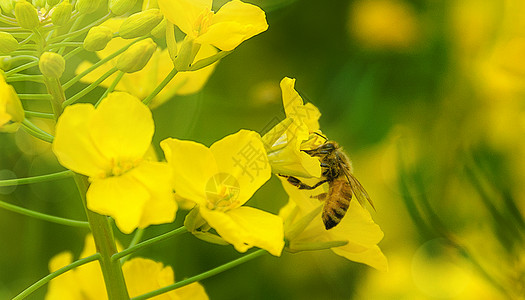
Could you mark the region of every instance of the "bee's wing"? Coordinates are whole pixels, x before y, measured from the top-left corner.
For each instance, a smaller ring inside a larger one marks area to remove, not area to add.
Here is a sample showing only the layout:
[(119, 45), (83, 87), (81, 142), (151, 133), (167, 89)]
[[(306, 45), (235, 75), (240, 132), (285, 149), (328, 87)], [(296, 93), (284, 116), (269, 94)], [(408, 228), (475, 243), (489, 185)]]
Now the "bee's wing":
[(355, 196), (360, 204), (364, 207), (366, 202), (368, 202), (372, 207), (375, 211), (375, 207), (372, 201), (367, 192), (355, 176), (346, 168), (342, 168), (347, 179), (350, 185), (351, 185), (352, 191)]

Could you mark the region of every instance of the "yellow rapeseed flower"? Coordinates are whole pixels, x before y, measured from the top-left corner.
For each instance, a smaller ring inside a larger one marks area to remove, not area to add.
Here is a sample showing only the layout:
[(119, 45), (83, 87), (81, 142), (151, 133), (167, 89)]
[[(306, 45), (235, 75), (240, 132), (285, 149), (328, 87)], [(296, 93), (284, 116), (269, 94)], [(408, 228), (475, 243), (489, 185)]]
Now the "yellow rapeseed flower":
[(321, 171), (320, 163), (318, 159), (307, 154), (301, 150), (311, 149), (315, 144), (319, 136), (312, 133), (319, 132), (319, 125), (318, 120), (321, 115), (319, 111), (313, 104), (309, 103), (305, 104), (301, 97), (295, 89), (295, 80), (287, 77), (280, 82), (282, 92), (283, 104), (286, 115), (286, 119), (275, 126), (267, 133), (262, 138), (268, 153), (268, 157), (274, 173), (305, 177), (321, 177)]
[(355, 200), (351, 201), (346, 215), (336, 227), (326, 230), (322, 221), (320, 207), (324, 204), (314, 197), (324, 192), (321, 188), (314, 190), (300, 190), (286, 182), (286, 179), (281, 179), (284, 187), (290, 198), (288, 204), (280, 210), (280, 216), (284, 218), (285, 230), (285, 237), (288, 241), (287, 248), (290, 252), (295, 252), (314, 249), (321, 249), (323, 245), (328, 245), (332, 242), (347, 242), (347, 245), (330, 247), (333, 252), (349, 260), (366, 264), (380, 270), (386, 271), (388, 267), (386, 258), (377, 245), (382, 239), (384, 234), (378, 225), (374, 223), (368, 211)]
[[(129, 74), (125, 74), (117, 85), (115, 90), (127, 92), (141, 99), (146, 98), (166, 76), (173, 68), (173, 62), (172, 62), (167, 49), (157, 49), (146, 66), (141, 70), (137, 72)], [(150, 107), (154, 108), (164, 103), (176, 95), (187, 95), (195, 93), (201, 90), (213, 72), (217, 64), (215, 63), (211, 65), (196, 71), (179, 72), (175, 76), (168, 84), (151, 102)], [(82, 78), (81, 82), (88, 83), (92, 83), (98, 79), (116, 65), (119, 55), (116, 58), (94, 70)], [(109, 42), (105, 49), (96, 52), (97, 56), (101, 59), (109, 55), (128, 44), (130, 41), (117, 37)], [(199, 50), (195, 58), (197, 60), (212, 56), (218, 52), (212, 45), (203, 45)], [(113, 18), (100, 25), (110, 28), (115, 32), (123, 21), (121, 18)], [(93, 64), (87, 61), (80, 63), (76, 70), (77, 75), (92, 66)], [(109, 87), (117, 75), (116, 74), (109, 77), (99, 85), (103, 87)]]
[(212, 0), (159, 0), (158, 3), (161, 10), (167, 19), (185, 33), (187, 39), (191, 39), (198, 44), (210, 44), (224, 51), (228, 51), (232, 50), (245, 40), (267, 30), (268, 26), (264, 11), (254, 5), (237, 0), (230, 1), (223, 5), (216, 14), (212, 9)]
[(57, 122), (55, 138), (53, 144), (53, 151), (62, 165), (78, 173), (88, 176), (91, 183), (87, 192), (87, 207), (94, 212), (113, 217), (120, 230), (125, 233), (130, 233), (137, 228), (144, 228), (153, 224), (169, 223), (174, 220), (177, 207), (172, 197), (169, 166), (165, 163), (150, 161), (144, 159), (154, 132), (154, 125), (150, 110), (135, 97), (124, 92), (115, 92), (108, 95), (97, 108), (90, 104), (77, 104), (67, 107)]
[(18, 96), (16, 92), (12, 86), (6, 83), (4, 77), (1, 73), (0, 76), (0, 132), (13, 132), (17, 131), (21, 123), (24, 119), (24, 111), (22, 105)]
[(173, 174), (173, 187), (177, 195), (197, 203), (196, 207), (186, 220), (187, 228), (199, 237), (205, 235), (209, 239), (211, 234), (206, 231), (212, 227), (224, 241), (233, 245), (240, 252), (244, 252), (254, 246), (265, 249), (275, 256), (279, 256), (284, 245), (282, 219), (270, 213), (251, 207), (243, 206), (252, 196), (271, 176), (271, 170), (262, 141), (258, 133), (247, 130), (243, 130), (219, 140), (209, 148), (196, 142), (179, 140), (170, 138), (160, 142), (168, 163), (172, 166)]
[[(101, 300), (108, 299), (105, 288), (103, 276), (98, 262), (91, 262), (69, 271), (50, 281), (45, 300), (52, 300), (75, 299), (92, 300)], [(128, 291), (130, 297), (135, 297), (174, 283), (174, 274), (172, 268), (168, 266), (164, 267), (162, 263), (157, 262), (144, 258), (136, 257), (125, 262), (122, 267), (123, 274), (125, 279)], [(208, 297), (203, 287), (198, 283), (194, 283), (178, 289), (152, 298), (158, 300), (186, 299), (207, 300)], [(53, 257), (49, 263), (49, 268), (51, 272), (55, 271), (71, 263), (73, 257), (70, 252), (63, 252)], [(84, 258), (96, 253), (95, 244), (92, 236), (88, 235), (85, 240), (85, 245), (80, 258)]]

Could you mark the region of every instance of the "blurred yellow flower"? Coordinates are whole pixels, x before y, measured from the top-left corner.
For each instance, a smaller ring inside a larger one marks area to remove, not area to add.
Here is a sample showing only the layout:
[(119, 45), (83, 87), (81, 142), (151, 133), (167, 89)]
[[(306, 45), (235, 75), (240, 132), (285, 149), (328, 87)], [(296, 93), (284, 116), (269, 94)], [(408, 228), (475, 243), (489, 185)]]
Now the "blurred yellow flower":
[[(289, 203), (281, 209), (280, 216), (284, 219), (285, 231), (285, 237), (287, 241), (287, 250), (294, 252), (322, 248), (325, 244), (335, 253), (350, 260), (366, 264), (379, 270), (386, 271), (388, 267), (387, 259), (377, 245), (383, 237), (383, 233), (379, 226), (373, 221), (368, 211), (355, 200), (351, 201), (346, 215), (336, 227), (326, 230), (321, 218), (321, 209), (322, 203), (315, 197), (324, 191), (314, 190), (300, 190), (286, 182), (286, 179), (281, 178), (284, 188), (289, 196)], [(329, 247), (331, 242), (347, 242), (344, 246)]]
[[(205, 225), (215, 229), (223, 240), (233, 245), (237, 251), (244, 252), (254, 246), (265, 249), (275, 256), (279, 256), (284, 245), (282, 219), (270, 213), (251, 207), (243, 206), (252, 196), (271, 176), (271, 171), (263, 144), (258, 133), (246, 130), (242, 130), (218, 141), (209, 148), (201, 144), (191, 141), (184, 141), (170, 138), (160, 142), (168, 163), (172, 166), (173, 174), (173, 187), (177, 195), (185, 199), (196, 202), (198, 213), (190, 213), (186, 220), (187, 228), (199, 237), (206, 233)], [(198, 223), (199, 217), (205, 221)]]
[(21, 123), (24, 119), (24, 111), (22, 105), (18, 96), (16, 92), (12, 86), (6, 83), (4, 76), (0, 73), (0, 94), (2, 95), (0, 98), (0, 132), (13, 132), (17, 131)]
[[(48, 291), (45, 298), (47, 300), (61, 300), (68, 299), (99, 300), (108, 299), (105, 288), (103, 276), (98, 262), (91, 262), (69, 271), (50, 281)], [(170, 266), (164, 267), (162, 263), (147, 259), (137, 257), (129, 260), (124, 263), (122, 268), (128, 291), (130, 297), (135, 297), (174, 283), (174, 276), (173, 271)], [(152, 298), (159, 300), (164, 299), (168, 300), (177, 299), (209, 299), (203, 287), (198, 283), (194, 283), (178, 289)], [(49, 263), (49, 270), (53, 272), (71, 263), (73, 257), (70, 252), (62, 252), (51, 259)], [(92, 236), (88, 235), (85, 240), (85, 246), (79, 258), (84, 258), (96, 253), (95, 244)]]
[(264, 11), (254, 5), (237, 0), (230, 1), (223, 5), (216, 14), (212, 10), (212, 0), (201, 0), (197, 1), (187, 0), (159, 0), (158, 3), (161, 10), (169, 21), (175, 25), (186, 34), (186, 39), (191, 39), (200, 44), (210, 44), (224, 51), (228, 51), (232, 50), (245, 40), (265, 31), (268, 27)]
[(401, 0), (359, 0), (352, 4), (350, 13), (349, 28), (351, 34), (361, 45), (367, 48), (376, 49), (405, 50), (414, 46), (419, 37), (419, 25), (415, 12), (408, 4)]
[[(167, 49), (157, 49), (145, 67), (138, 72), (125, 74), (117, 85), (115, 89), (119, 91), (125, 91), (141, 99), (146, 98), (166, 76), (173, 69), (173, 65)], [(151, 102), (150, 107), (154, 108), (164, 103), (176, 95), (186, 95), (195, 93), (201, 90), (216, 67), (216, 63), (196, 71), (178, 72), (175, 76), (168, 84)], [(119, 55), (109, 62), (101, 66), (84, 76), (80, 81), (84, 83), (92, 83), (94, 82), (116, 65)], [(129, 41), (116, 37), (109, 42), (105, 49), (96, 52), (97, 56), (101, 59), (105, 58), (129, 43)], [(212, 56), (218, 52), (212, 45), (203, 45), (199, 50), (195, 58), (197, 60)], [(120, 18), (113, 18), (103, 23), (101, 26), (111, 28), (113, 32), (117, 31), (124, 19)], [(79, 74), (93, 65), (91, 62), (85, 61), (80, 63), (75, 72)], [(108, 88), (118, 75), (114, 74), (102, 82), (100, 86)]]
[(321, 114), (317, 108), (311, 103), (304, 104), (302, 99), (295, 89), (295, 80), (287, 77), (280, 82), (282, 93), (283, 103), (286, 119), (279, 123), (263, 136), (263, 141), (267, 151), (270, 164), (274, 173), (305, 177), (321, 177), (321, 171), (320, 163), (318, 159), (307, 154), (301, 150), (311, 149), (319, 137), (316, 135), (311, 136), (313, 132), (319, 132), (319, 125), (318, 120)]
[(144, 228), (153, 224), (169, 223), (174, 220), (177, 207), (172, 197), (169, 166), (165, 163), (144, 160), (154, 132), (154, 125), (150, 110), (135, 97), (123, 92), (110, 93), (96, 109), (90, 104), (77, 104), (67, 107), (57, 123), (53, 151), (62, 165), (78, 173), (88, 176), (91, 183), (87, 192), (87, 207), (94, 212), (113, 217), (120, 230), (125, 233), (130, 233), (137, 228)]

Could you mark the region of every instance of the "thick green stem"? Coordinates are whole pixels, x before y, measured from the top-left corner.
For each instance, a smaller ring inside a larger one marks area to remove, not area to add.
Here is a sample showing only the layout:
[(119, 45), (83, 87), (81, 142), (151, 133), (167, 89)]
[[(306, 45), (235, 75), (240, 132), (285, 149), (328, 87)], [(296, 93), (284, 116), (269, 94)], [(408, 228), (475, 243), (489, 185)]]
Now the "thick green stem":
[(265, 250), (261, 249), (218, 267), (208, 271), (173, 284), (151, 292), (133, 298), (130, 300), (141, 300), (148, 299), (153, 297), (176, 289), (190, 284), (213, 276), (223, 272), (258, 257), (263, 255), (263, 254), (267, 253)]
[(51, 101), (54, 117), (55, 115), (55, 120), (58, 120), (58, 117), (62, 114), (63, 110), (62, 104), (66, 101), (64, 91), (58, 78), (44, 77), (44, 81), (46, 86), (49, 93), (52, 97)]
[(100, 264), (104, 279), (109, 300), (124, 300), (129, 299), (129, 297), (123, 275), (121, 265), (119, 260), (112, 260), (112, 256), (117, 252), (116, 244), (111, 226), (108, 217), (93, 212), (87, 208), (87, 204), (85, 196), (88, 188), (88, 182), (86, 176), (75, 175), (75, 179), (83, 202), (94, 239), (97, 251), (100, 255)]
[(99, 253), (92, 255), (85, 258), (80, 259), (72, 263), (53, 272), (39, 280), (32, 285), (27, 288), (15, 297), (14, 296), (13, 300), (20, 300), (25, 299), (36, 290), (44, 285), (54, 278), (55, 278), (64, 273), (70, 270), (101, 258)]

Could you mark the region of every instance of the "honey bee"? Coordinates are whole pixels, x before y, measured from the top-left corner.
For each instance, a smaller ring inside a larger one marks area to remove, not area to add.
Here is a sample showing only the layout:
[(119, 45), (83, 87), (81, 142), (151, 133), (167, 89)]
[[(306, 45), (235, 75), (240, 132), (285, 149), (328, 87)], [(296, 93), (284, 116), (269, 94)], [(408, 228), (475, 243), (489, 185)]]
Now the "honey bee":
[(358, 202), (364, 207), (365, 203), (369, 202), (371, 206), (375, 209), (373, 204), (368, 194), (359, 181), (354, 176), (351, 171), (351, 162), (340, 146), (334, 141), (330, 141), (321, 135), (326, 141), (316, 148), (309, 150), (301, 150), (313, 157), (320, 157), (322, 172), (322, 180), (312, 186), (306, 184), (294, 176), (279, 175), (286, 178), (289, 183), (301, 189), (313, 190), (324, 183), (328, 182), (329, 186), (328, 193), (323, 193), (315, 197), (321, 200), (326, 200), (322, 212), (322, 219), (327, 231), (339, 224), (346, 213), (353, 195), (357, 198)]

